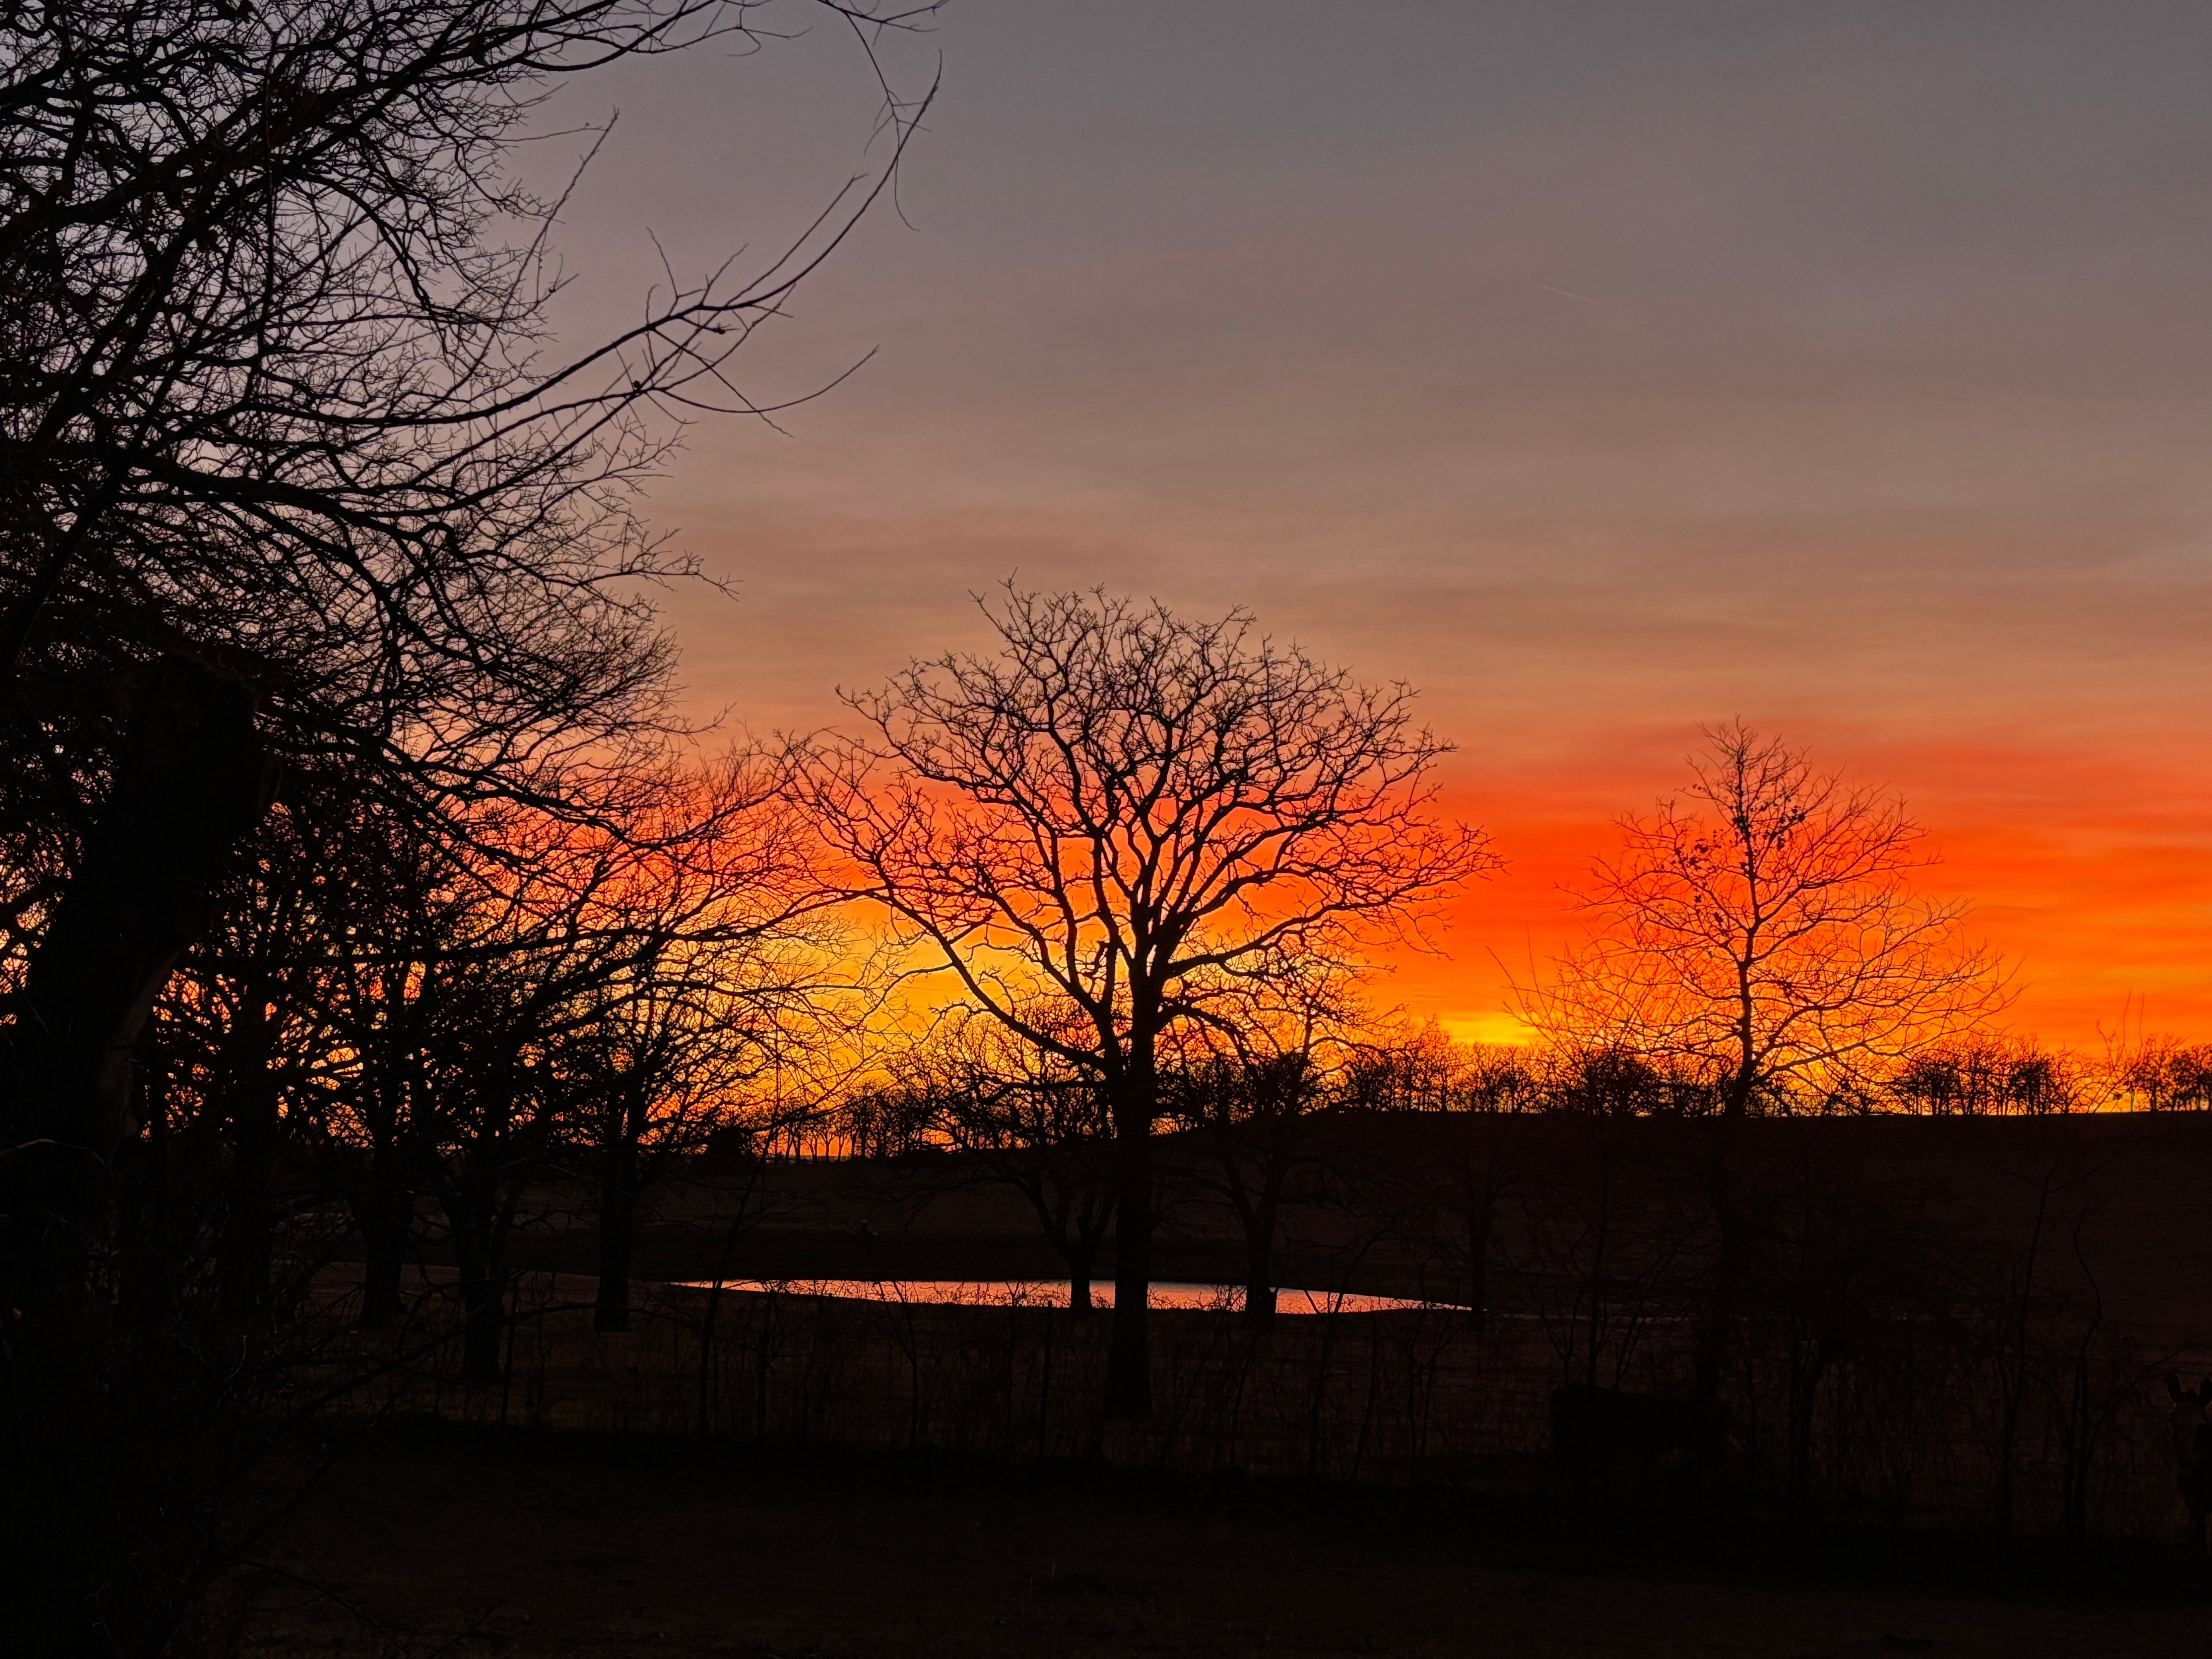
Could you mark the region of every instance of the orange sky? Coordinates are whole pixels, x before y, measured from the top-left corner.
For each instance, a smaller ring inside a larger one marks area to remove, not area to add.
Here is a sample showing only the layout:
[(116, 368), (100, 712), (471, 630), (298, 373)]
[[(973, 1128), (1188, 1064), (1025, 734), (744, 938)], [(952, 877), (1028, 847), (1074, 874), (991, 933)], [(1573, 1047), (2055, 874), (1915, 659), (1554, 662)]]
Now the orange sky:
[[(831, 394), (762, 424), (702, 422), (646, 507), (735, 590), (672, 599), (694, 703), (761, 728), (836, 720), (834, 691), (981, 635), (963, 596), (1005, 578), (1149, 593), (1195, 612), (1242, 605), (1324, 658), (1419, 686), (1437, 729), (1457, 740), (1449, 793), (1493, 830), (1509, 870), (1468, 900), (1448, 959), (1406, 963), (1395, 994), (1469, 1031), (1498, 1029), (1501, 957), (1543, 956), (1563, 925), (1556, 891), (1604, 842), (1611, 814), (1646, 805), (1679, 775), (1698, 723), (1741, 717), (1905, 793), (1947, 861), (1930, 875), (2020, 966), (2019, 1022), (2077, 1043), (2143, 1006), (2149, 1029), (2212, 1036), (2212, 8), (2010, 0), (1754, 7), (1709, 0), (1597, 0), (1566, 6), (958, 0), (929, 39), (891, 43), (894, 76), (944, 79), (892, 213), (875, 216), (742, 359), (750, 392), (787, 398), (875, 354)], [(578, 324), (625, 323), (665, 253), (680, 274), (787, 238), (845, 179), (879, 161), (872, 82), (846, 42), (820, 30), (742, 59), (698, 54), (611, 71), (550, 116), (623, 118), (563, 221)]]
[[(1887, 768), (1846, 763), (1858, 775), (1905, 779), (1941, 863), (1923, 878), (1927, 890), (1971, 901), (1967, 932), (1997, 946), (2013, 967), (2021, 994), (2008, 1019), (2056, 1041), (2099, 1048), (2101, 1028), (2212, 1036), (2212, 782), (2201, 773), (2135, 769), (2019, 750), (1937, 750), (1881, 757)], [(1395, 967), (1390, 991), (1410, 1008), (1440, 1018), (1461, 1036), (1514, 1038), (1518, 1031), (1504, 1009), (1508, 977), (1524, 979), (1575, 926), (1565, 899), (1595, 854), (1613, 846), (1611, 826), (1588, 808), (1592, 797), (1621, 784), (1609, 768), (1583, 779), (1534, 779), (1527, 793), (1485, 790), (1453, 805), (1492, 829), (1509, 867), (1453, 908), (1442, 957), (1407, 957)], [(2039, 781), (2034, 795), (2003, 787), (2026, 775)]]

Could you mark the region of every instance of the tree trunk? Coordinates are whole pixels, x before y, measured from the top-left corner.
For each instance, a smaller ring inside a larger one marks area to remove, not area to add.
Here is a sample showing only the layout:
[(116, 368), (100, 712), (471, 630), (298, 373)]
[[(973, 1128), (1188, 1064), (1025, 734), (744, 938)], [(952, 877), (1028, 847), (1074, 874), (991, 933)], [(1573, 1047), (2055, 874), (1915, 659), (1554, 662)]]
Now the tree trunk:
[(363, 1293), (359, 1328), (364, 1330), (388, 1329), (400, 1316), (405, 1247), (413, 1220), (413, 1201), (402, 1180), (402, 1154), (399, 1141), (400, 1103), (404, 1086), (390, 1068), (380, 1065), (371, 1069), (357, 1102), (369, 1139), (368, 1168), (351, 1197), (355, 1219), (362, 1235), (364, 1259)]
[(463, 1357), (459, 1380), (466, 1386), (492, 1386), (501, 1380), (501, 1341), (505, 1316), (504, 1287), (499, 1277), (500, 1227), (492, 1185), (470, 1178), (445, 1201), (452, 1230), (463, 1315)]
[(1155, 1104), (1153, 1080), (1148, 1063), (1140, 1074), (1124, 1079), (1115, 1110), (1116, 1169), (1115, 1293), (1103, 1406), (1106, 1418), (1115, 1420), (1144, 1420), (1151, 1414), (1148, 1307), (1152, 1205), (1150, 1145)]
[(1610, 1125), (1601, 1120), (1596, 1223), (1594, 1230), (1588, 1285), (1588, 1340), (1586, 1345), (1584, 1384), (1596, 1388), (1607, 1310), (1607, 1261), (1612, 1213)]
[(1249, 1328), (1258, 1331), (1271, 1328), (1277, 1315), (1277, 1292), (1273, 1269), (1272, 1254), (1276, 1218), (1273, 1205), (1262, 1205), (1248, 1224), (1248, 1259), (1243, 1322)]
[(602, 1185), (599, 1209), (599, 1266), (594, 1310), (594, 1329), (599, 1332), (617, 1333), (629, 1331), (632, 1260), (637, 1201), (635, 1149), (624, 1143), (611, 1153), (608, 1173)]
[(1713, 1121), (1708, 1152), (1707, 1198), (1718, 1229), (1718, 1248), (1712, 1294), (1697, 1345), (1692, 1401), (1708, 1418), (1718, 1403), (1721, 1376), (1739, 1312), (1749, 1239), (1734, 1181), (1733, 1158), (1735, 1126), (1748, 1108), (1747, 1085), (1734, 1088), (1720, 1115)]
[(150, 1010), (180, 955), (206, 927), (213, 885), (232, 850), (266, 810), (270, 770), (245, 688), (192, 663), (169, 659), (137, 690), (129, 743), (104, 814), (29, 963), (10, 1033), (15, 1071), (0, 1106), (0, 1141), (24, 1150), (0, 1162), (0, 1213), (6, 1216), (3, 1258), (16, 1308), (34, 1309), (55, 1295), (73, 1296), (99, 1193), (96, 1177), (132, 1124), (132, 1057)]
[(2047, 1218), (2055, 1166), (2043, 1176), (2034, 1221), (2027, 1243), (2016, 1297), (2007, 1309), (2008, 1351), (2003, 1356), (2004, 1368), (2000, 1376), (2001, 1409), (1999, 1449), (1993, 1507), (1994, 1527), (2000, 1535), (2009, 1535), (2014, 1525), (2014, 1462), (2031, 1358), (2031, 1317), (2042, 1231)]
[(1096, 1267), (1097, 1243), (1063, 1243), (1060, 1252), (1070, 1275), (1070, 1310), (1078, 1316), (1086, 1316), (1094, 1310), (1093, 1284)]
[(228, 1172), (224, 1233), (218, 1248), (218, 1299), (231, 1328), (244, 1329), (268, 1309), (274, 1249), (273, 1177), (277, 1128), (274, 1093), (255, 1085), (243, 1091), (237, 1109), (233, 1161)]
[(1492, 1228), (1492, 1206), (1486, 1200), (1469, 1205), (1466, 1216), (1469, 1265), (1468, 1291), (1470, 1329), (1480, 1334), (1487, 1328), (1487, 1255)]
[(1814, 1422), (1819, 1392), (1830, 1359), (1825, 1345), (1816, 1345), (1810, 1360), (1803, 1358), (1792, 1340), (1789, 1436), (1785, 1478), (1789, 1511), (1793, 1519), (1802, 1520), (1810, 1512)]
[(217, 1294), (226, 1322), (234, 1331), (247, 1329), (266, 1310), (269, 1301), (274, 1226), (272, 1189), (278, 1127), (277, 1095), (270, 1070), (272, 1035), (263, 988), (248, 985), (240, 1000), (240, 1026), (234, 1037), (240, 1050), (230, 1094), (232, 1155), (224, 1182), (223, 1229), (217, 1252)]
[[(1461, 1128), (1462, 1139), (1458, 1152), (1460, 1212), (1466, 1230), (1468, 1267), (1468, 1289), (1470, 1328), (1479, 1335), (1487, 1328), (1488, 1255), (1504, 1179), (1501, 1170), (1497, 1124), (1493, 1119), (1471, 1117)], [(1474, 1143), (1479, 1133), (1486, 1139), (1486, 1156)]]
[(116, 1167), (129, 1204), (122, 1222), (121, 1277), (118, 1292), (123, 1324), (142, 1340), (155, 1340), (176, 1308), (171, 1207), (167, 1060), (149, 1026), (140, 1048), (140, 1115), (147, 1127), (143, 1139), (126, 1139), (118, 1149)]
[(501, 1381), (504, 1372), (500, 1348), (506, 1322), (505, 1286), (497, 1277), (486, 1272), (463, 1284), (465, 1317), (463, 1364), (460, 1381), (467, 1386), (495, 1386)]
[(746, 1218), (749, 1193), (741, 1194), (738, 1206), (725, 1231), (722, 1249), (710, 1290), (701, 1328), (699, 1373), (699, 1433), (703, 1437), (712, 1433), (720, 1395), (714, 1365), (714, 1343), (718, 1316), (726, 1284), (729, 1278), (739, 1237)]
[(400, 1316), (405, 1234), (404, 1199), (390, 1171), (374, 1166), (384, 1160), (373, 1157), (373, 1167), (356, 1207), (356, 1218), (363, 1237), (364, 1276), (360, 1329), (374, 1330), (387, 1329)]

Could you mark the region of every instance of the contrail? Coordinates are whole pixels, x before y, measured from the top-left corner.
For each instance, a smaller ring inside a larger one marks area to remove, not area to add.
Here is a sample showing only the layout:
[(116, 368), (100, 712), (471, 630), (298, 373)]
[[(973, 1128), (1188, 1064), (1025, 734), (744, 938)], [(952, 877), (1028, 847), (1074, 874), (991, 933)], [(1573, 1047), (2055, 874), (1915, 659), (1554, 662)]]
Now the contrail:
[(1603, 306), (1606, 302), (1559, 288), (1540, 283), (1531, 284), (1544, 291), (1594, 306)]

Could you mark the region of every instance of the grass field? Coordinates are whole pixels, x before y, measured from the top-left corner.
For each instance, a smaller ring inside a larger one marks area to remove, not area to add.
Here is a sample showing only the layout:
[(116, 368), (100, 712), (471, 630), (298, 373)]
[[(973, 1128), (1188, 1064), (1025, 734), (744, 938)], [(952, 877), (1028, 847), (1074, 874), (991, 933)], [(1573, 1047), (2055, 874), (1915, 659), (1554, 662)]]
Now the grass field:
[[(358, 1338), (343, 1330), (356, 1270), (340, 1262), (317, 1281), (333, 1342), (378, 1376), (331, 1425), (344, 1451), (258, 1553), (247, 1630), (260, 1651), (425, 1659), (434, 1654), (777, 1656), (1190, 1653), (2201, 1654), (2212, 1650), (2206, 1572), (2186, 1557), (2162, 1402), (2164, 1370), (2209, 1364), (2212, 1119), (2039, 1122), (1882, 1121), (1763, 1125), (1753, 1164), (1771, 1198), (1767, 1263), (1740, 1336), (1728, 1477), (1702, 1490), (1663, 1464), (1591, 1492), (1561, 1490), (1545, 1458), (1549, 1393), (1578, 1376), (1679, 1395), (1698, 1297), (1698, 1201), (1677, 1126), (1509, 1125), (1514, 1206), (1494, 1241), (1492, 1316), (1478, 1330), (1462, 1306), (1285, 1317), (1256, 1333), (1224, 1310), (1156, 1313), (1153, 1419), (1109, 1429), (1097, 1416), (1107, 1322), (1051, 1307), (924, 1306), (901, 1298), (682, 1287), (705, 1260), (746, 1279), (994, 1276), (1047, 1271), (1018, 1203), (940, 1164), (778, 1164), (761, 1172), (746, 1231), (723, 1232), (728, 1187), (687, 1176), (661, 1194), (629, 1333), (595, 1333), (574, 1226), (519, 1241), (499, 1384), (457, 1383), (450, 1270), (426, 1260), (403, 1331)], [(1449, 1237), (1316, 1204), (1285, 1238), (1284, 1280), (1401, 1296), (1456, 1282)], [(1222, 1276), (1237, 1243), (1222, 1212), (1184, 1200), (1162, 1254), (1179, 1276)], [(1384, 1146), (1379, 1161), (1417, 1165), (1418, 1148)]]
[(491, 1652), (561, 1659), (653, 1654), (812, 1656), (1218, 1654), (1834, 1656), (2202, 1656), (2212, 1620), (2204, 1580), (2171, 1547), (2066, 1548), (1933, 1534), (1723, 1528), (1632, 1511), (1579, 1521), (1540, 1505), (1486, 1504), (1440, 1492), (1376, 1492), (1312, 1483), (1183, 1479), (1066, 1463), (1014, 1468), (973, 1458), (699, 1447), (644, 1440), (423, 1429), (384, 1430), (334, 1467), (263, 1559), (249, 1630), (256, 1652), (403, 1659)]

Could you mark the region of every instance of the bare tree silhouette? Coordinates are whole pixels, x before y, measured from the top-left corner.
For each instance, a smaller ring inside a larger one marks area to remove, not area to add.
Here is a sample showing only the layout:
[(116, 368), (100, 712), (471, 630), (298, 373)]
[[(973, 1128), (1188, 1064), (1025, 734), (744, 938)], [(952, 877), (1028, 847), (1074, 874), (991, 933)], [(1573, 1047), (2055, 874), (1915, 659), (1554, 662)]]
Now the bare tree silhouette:
[(1364, 1182), (1424, 1249), (1458, 1261), (1456, 1294), (1466, 1297), (1470, 1325), (1479, 1332), (1487, 1326), (1492, 1253), (1506, 1200), (1527, 1176), (1510, 1116), (1551, 1109), (1554, 1103), (1547, 1076), (1518, 1048), (1455, 1042), (1436, 1024), (1415, 1030), (1374, 1032), (1358, 1045), (1339, 1090), (1344, 1103), (1371, 1114), (1419, 1114), (1425, 1120), (1423, 1156), (1417, 1160), (1382, 1160), (1362, 1175)]
[[(1244, 984), (1279, 972), (1291, 959), (1350, 960), (1377, 939), (1404, 938), (1412, 920), (1492, 861), (1480, 832), (1437, 817), (1433, 769), (1447, 746), (1413, 722), (1408, 688), (1368, 688), (1255, 632), (1243, 611), (1198, 623), (1101, 592), (1038, 595), (1008, 586), (1000, 605), (981, 605), (1000, 639), (997, 653), (915, 663), (882, 690), (848, 696), (875, 736), (844, 745), (816, 779), (825, 832), (855, 866), (854, 889), (887, 908), (904, 936), (957, 981), (966, 1001), (1038, 1047), (1097, 1073), (1110, 1100), (1118, 1152), (1115, 1305), (1105, 1407), (1114, 1418), (1142, 1418), (1151, 1410), (1146, 1304), (1153, 1207), (1152, 1158), (1162, 1039), (1179, 1024), (1234, 1025)], [(1077, 1026), (1032, 1016), (1041, 996), (1078, 1015)]]
[(1710, 729), (1684, 794), (1620, 822), (1623, 851), (1597, 865), (1580, 901), (1592, 921), (1584, 942), (1516, 997), (1521, 1017), (1554, 1042), (1644, 1057), (1678, 1074), (1686, 1068), (1712, 1093), (1708, 1194), (1719, 1237), (1711, 1303), (1697, 1356), (1699, 1403), (1711, 1405), (1741, 1294), (1748, 1240), (1731, 1172), (1734, 1127), (1750, 1113), (1870, 1092), (1899, 1060), (1991, 1014), (2007, 998), (1997, 960), (1959, 934), (1964, 904), (1923, 897), (1909, 878), (1928, 864), (1923, 830), (1893, 794), (1815, 770), (1802, 750), (1737, 723)]
[(1237, 1020), (1195, 1024), (1175, 1036), (1173, 1062), (1162, 1079), (1168, 1117), (1195, 1143), (1188, 1176), (1200, 1189), (1219, 1200), (1236, 1219), (1246, 1246), (1243, 1318), (1255, 1330), (1271, 1328), (1276, 1313), (1275, 1249), (1287, 1212), (1319, 1197), (1327, 1182), (1322, 1149), (1315, 1131), (1316, 1115), (1341, 1098), (1342, 1062), (1357, 1012), (1345, 974), (1328, 963), (1291, 962), (1266, 985), (1256, 986)]
[(866, 1001), (866, 960), (822, 914), (830, 899), (813, 857), (818, 845), (787, 793), (794, 754), (741, 750), (706, 768), (672, 768), (647, 821), (623, 825), (622, 842), (646, 850), (593, 898), (593, 930), (637, 942), (638, 950), (614, 975), (592, 987), (551, 1059), (564, 1100), (561, 1142), (594, 1195), (601, 1250), (595, 1323), (600, 1330), (628, 1329), (633, 1243), (641, 1203), (678, 1154), (697, 1150), (761, 1076), (815, 1049), (859, 1016)]
[[(277, 760), (343, 756), (398, 800), (502, 793), (586, 806), (629, 744), (670, 727), (669, 642), (643, 592), (692, 568), (640, 526), (634, 493), (684, 419), (707, 409), (752, 410), (730, 377), (731, 356), (830, 249), (890, 173), (860, 183), (787, 256), (668, 284), (620, 336), (556, 356), (548, 309), (562, 283), (547, 242), (560, 205), (517, 185), (508, 161), (553, 79), (744, 31), (744, 0), (281, 0), (92, 1), (10, 13), (0, 70), (0, 720), (10, 822), (36, 825), (38, 890), (14, 894), (18, 966), (5, 1115), (12, 1141), (57, 1149), (8, 1162), (16, 1226), (50, 1212), (71, 1233), (89, 1170), (129, 1128), (130, 1054), (149, 1004), (204, 922), (223, 859), (267, 807)], [(901, 143), (916, 112), (895, 108)]]
[[(1097, 1075), (1054, 1051), (1040, 1048), (987, 1016), (972, 1014), (945, 1020), (878, 1063), (839, 1105), (836, 1116), (856, 1156), (894, 1159), (927, 1149), (950, 1153), (929, 1186), (963, 1188), (990, 1183), (1011, 1188), (1029, 1206), (1047, 1244), (1069, 1274), (1071, 1311), (1080, 1316), (1093, 1312), (1097, 1264), (1113, 1226), (1113, 1120)], [(1026, 1017), (1050, 1020), (1051, 1011), (1031, 1009)]]

